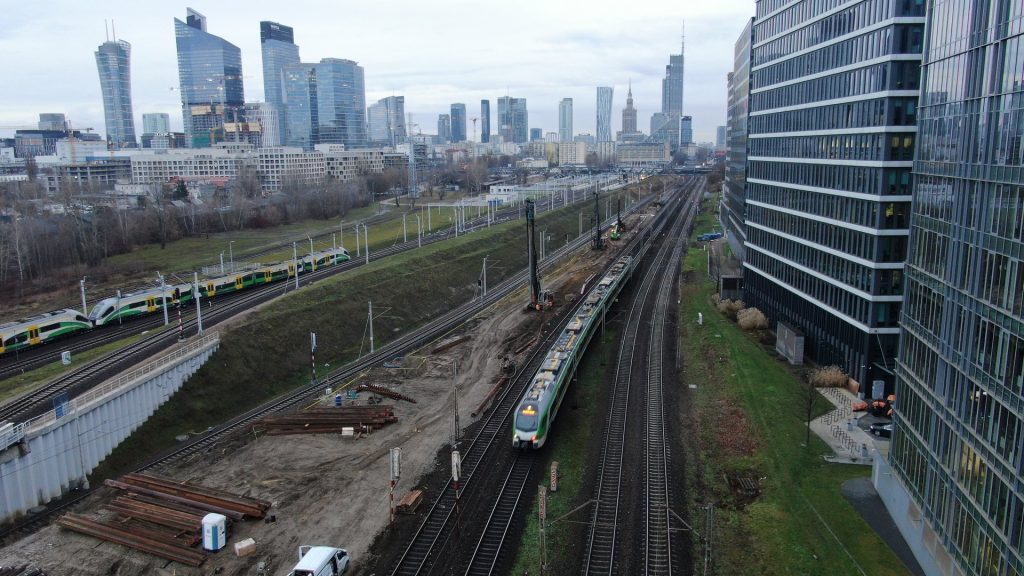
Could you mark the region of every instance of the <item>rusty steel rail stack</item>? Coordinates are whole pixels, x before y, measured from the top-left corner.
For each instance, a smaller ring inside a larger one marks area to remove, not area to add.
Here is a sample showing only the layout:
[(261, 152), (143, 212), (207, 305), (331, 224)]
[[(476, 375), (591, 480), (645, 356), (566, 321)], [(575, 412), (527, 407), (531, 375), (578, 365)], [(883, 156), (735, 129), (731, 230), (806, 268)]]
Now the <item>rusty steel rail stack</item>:
[(200, 566), (206, 559), (206, 555), (200, 551), (185, 546), (173, 544), (154, 538), (148, 534), (139, 534), (137, 527), (129, 530), (113, 525), (101, 522), (74, 513), (70, 513), (61, 517), (57, 524), (64, 528), (103, 540), (112, 542), (186, 565), (191, 566)]
[(369, 432), (398, 421), (392, 405), (376, 405), (374, 406), (354, 406), (331, 408), (315, 408), (299, 412), (266, 416), (261, 420), (259, 428), (269, 435), (343, 433), (348, 428), (361, 432)]
[(198, 485), (181, 483), (151, 474), (132, 473), (122, 477), (120, 481), (107, 480), (106, 484), (115, 488), (167, 500), (174, 503), (183, 504), (205, 511), (219, 513), (236, 520), (246, 517), (258, 519), (262, 519), (272, 504), (268, 501), (238, 495), (228, 492)]

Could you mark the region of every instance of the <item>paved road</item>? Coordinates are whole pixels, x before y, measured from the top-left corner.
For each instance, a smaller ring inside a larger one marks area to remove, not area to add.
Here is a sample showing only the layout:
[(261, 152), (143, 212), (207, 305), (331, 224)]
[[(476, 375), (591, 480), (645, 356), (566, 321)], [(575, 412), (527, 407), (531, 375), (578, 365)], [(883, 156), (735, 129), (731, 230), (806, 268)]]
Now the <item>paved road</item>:
[(878, 535), (885, 541), (900, 559), (911, 574), (918, 576), (926, 576), (891, 517), (888, 511), (871, 482), (870, 476), (848, 480), (843, 485), (841, 489), (844, 496)]

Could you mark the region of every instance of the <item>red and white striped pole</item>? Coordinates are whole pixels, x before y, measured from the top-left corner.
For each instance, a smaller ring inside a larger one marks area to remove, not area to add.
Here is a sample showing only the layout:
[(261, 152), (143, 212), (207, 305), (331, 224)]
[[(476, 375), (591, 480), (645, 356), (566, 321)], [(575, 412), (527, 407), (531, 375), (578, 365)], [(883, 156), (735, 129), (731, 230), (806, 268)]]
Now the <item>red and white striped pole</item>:
[(178, 312), (178, 317), (179, 333), (178, 342), (184, 342), (183, 326), (181, 306), (179, 303)]

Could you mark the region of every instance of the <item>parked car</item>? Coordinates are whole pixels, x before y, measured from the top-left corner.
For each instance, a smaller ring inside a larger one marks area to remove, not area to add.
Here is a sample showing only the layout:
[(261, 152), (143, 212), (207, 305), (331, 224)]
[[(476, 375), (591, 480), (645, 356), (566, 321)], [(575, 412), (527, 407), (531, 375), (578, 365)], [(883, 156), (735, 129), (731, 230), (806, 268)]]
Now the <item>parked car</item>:
[(874, 435), (880, 437), (891, 438), (893, 426), (891, 422), (878, 422), (870, 425), (869, 431)]

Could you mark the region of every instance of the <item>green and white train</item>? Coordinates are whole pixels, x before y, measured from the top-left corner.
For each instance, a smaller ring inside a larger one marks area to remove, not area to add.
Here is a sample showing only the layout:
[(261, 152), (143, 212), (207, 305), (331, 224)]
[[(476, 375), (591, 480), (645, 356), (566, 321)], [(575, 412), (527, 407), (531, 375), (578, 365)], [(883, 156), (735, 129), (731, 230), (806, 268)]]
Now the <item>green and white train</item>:
[[(187, 304), (194, 300), (194, 284), (182, 283), (130, 293), (104, 299), (95, 304), (87, 317), (82, 312), (70, 309), (59, 310), (11, 322), (0, 324), (0, 356), (46, 343), (92, 329), (118, 323), (160, 311), (166, 302), (167, 307)], [(350, 259), (349, 252), (342, 247), (311, 253), (297, 261), (292, 260), (240, 273), (202, 280), (198, 288), (199, 298), (210, 298), (243, 290), (251, 287), (293, 278), (297, 273), (301, 274), (342, 263)]]
[(518, 406), (514, 420), (512, 444), (513, 448), (531, 448), (538, 449), (544, 445), (550, 433), (555, 418), (578, 365), (591, 339), (603, 321), (606, 313), (631, 275), (634, 265), (633, 256), (626, 256), (619, 259), (591, 291), (550, 349), (528, 387)]

